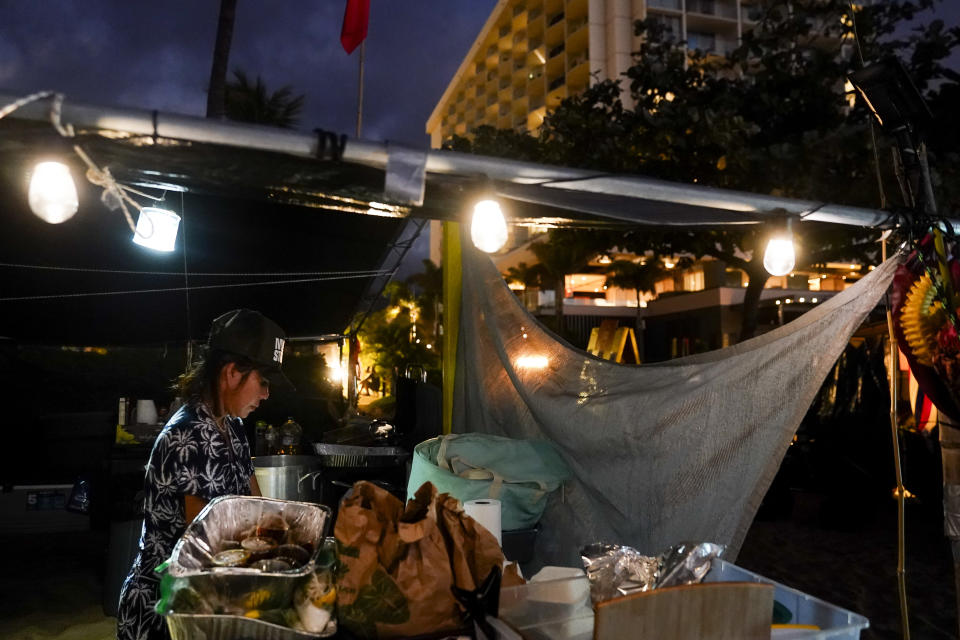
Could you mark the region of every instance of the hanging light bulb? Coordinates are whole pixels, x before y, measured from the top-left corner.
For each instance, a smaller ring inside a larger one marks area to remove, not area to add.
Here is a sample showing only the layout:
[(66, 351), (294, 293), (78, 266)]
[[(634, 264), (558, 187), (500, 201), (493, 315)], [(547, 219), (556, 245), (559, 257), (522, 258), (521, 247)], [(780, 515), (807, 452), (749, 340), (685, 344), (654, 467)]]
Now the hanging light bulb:
[(795, 251), (790, 220), (788, 217), (785, 232), (771, 238), (768, 243), (764, 254), (763, 263), (765, 269), (773, 276), (783, 276), (792, 272), (795, 265)]
[(482, 251), (489, 253), (496, 252), (506, 244), (508, 236), (507, 225), (499, 204), (494, 200), (482, 200), (475, 205), (471, 226), (471, 238), (475, 246)]
[(167, 252), (174, 251), (176, 237), (181, 217), (171, 211), (153, 207), (146, 207), (141, 209), (133, 239), (134, 243), (154, 250)]
[(78, 208), (78, 197), (75, 185), (67, 166), (60, 162), (46, 161), (37, 164), (32, 174), (29, 186), (28, 201), (31, 211), (45, 222), (52, 224), (58, 224), (70, 219), (76, 212)]

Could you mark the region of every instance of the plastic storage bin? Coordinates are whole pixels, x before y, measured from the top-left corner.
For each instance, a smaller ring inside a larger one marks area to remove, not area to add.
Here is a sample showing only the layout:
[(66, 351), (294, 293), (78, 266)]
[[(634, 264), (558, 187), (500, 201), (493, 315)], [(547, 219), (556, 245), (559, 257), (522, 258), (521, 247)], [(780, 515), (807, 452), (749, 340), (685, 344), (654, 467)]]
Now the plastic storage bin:
[[(533, 583), (502, 589), (500, 604), (500, 617), (528, 639), (589, 640), (593, 638), (593, 611), (589, 595), (589, 582), (585, 575), (574, 578)], [(774, 585), (774, 599), (791, 611), (793, 625), (816, 625), (820, 629), (775, 628), (772, 632), (772, 640), (858, 640), (861, 630), (870, 626), (867, 618), (823, 601), (727, 562), (715, 561), (704, 582), (758, 582)]]
[(817, 625), (820, 630), (810, 630), (782, 628), (773, 629), (772, 640), (858, 640), (861, 630), (870, 626), (867, 617), (846, 610), (725, 561), (716, 561), (703, 581), (719, 581), (758, 582), (775, 585), (774, 600), (789, 609), (793, 616), (791, 624), (798, 625)]

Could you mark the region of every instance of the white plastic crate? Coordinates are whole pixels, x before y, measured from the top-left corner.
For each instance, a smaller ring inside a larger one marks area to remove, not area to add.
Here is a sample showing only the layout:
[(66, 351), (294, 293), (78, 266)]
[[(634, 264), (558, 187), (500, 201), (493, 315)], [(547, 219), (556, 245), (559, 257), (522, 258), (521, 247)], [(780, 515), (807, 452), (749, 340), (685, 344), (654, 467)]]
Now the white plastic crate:
[(846, 610), (725, 561), (721, 560), (714, 563), (704, 582), (757, 582), (774, 585), (774, 600), (789, 609), (793, 616), (792, 625), (816, 625), (820, 630), (802, 629), (774, 629), (772, 640), (858, 640), (861, 630), (870, 626), (867, 617)]
[[(500, 618), (522, 633), (527, 639), (590, 640), (593, 636), (593, 612), (589, 597), (589, 583), (585, 575), (580, 577), (532, 583), (504, 589), (501, 593)], [(727, 562), (720, 560), (715, 562), (704, 582), (757, 582), (774, 585), (774, 599), (792, 612), (791, 625), (815, 625), (820, 629), (775, 628), (772, 632), (772, 640), (858, 640), (861, 630), (870, 626), (865, 617), (843, 609)]]

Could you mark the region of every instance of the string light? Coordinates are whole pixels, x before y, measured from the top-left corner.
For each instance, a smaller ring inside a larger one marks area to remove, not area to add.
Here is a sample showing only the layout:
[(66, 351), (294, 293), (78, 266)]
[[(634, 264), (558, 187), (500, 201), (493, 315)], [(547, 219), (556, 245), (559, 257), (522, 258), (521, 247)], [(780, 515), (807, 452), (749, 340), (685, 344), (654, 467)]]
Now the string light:
[(74, 216), (78, 208), (78, 197), (75, 184), (67, 166), (61, 162), (45, 161), (37, 164), (32, 174), (29, 186), (28, 201), (31, 211), (37, 216), (46, 222), (52, 224), (61, 224)]
[(770, 239), (765, 250), (763, 261), (764, 268), (771, 276), (784, 276), (791, 273), (795, 265), (795, 250), (789, 217), (786, 222), (786, 229), (784, 233), (775, 236)]
[(507, 225), (499, 204), (494, 200), (481, 200), (475, 205), (471, 225), (471, 239), (477, 248), (487, 253), (493, 253), (499, 250), (506, 244), (508, 237)]

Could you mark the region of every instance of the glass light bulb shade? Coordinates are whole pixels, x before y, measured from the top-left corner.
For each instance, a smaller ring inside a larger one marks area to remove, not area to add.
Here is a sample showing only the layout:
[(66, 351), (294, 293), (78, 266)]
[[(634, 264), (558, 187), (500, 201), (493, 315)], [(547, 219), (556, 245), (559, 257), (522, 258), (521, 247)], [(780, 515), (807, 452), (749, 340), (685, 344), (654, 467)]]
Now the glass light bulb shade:
[(765, 251), (763, 261), (764, 268), (773, 276), (783, 276), (788, 274), (793, 271), (795, 264), (795, 249), (791, 237), (776, 237), (769, 240), (768, 244)]
[(78, 197), (76, 187), (68, 168), (64, 163), (48, 161), (39, 163), (35, 167), (29, 184), (28, 201), (31, 211), (45, 222), (52, 224), (58, 224), (66, 221), (73, 217), (78, 208)]
[(167, 252), (174, 251), (176, 237), (181, 217), (171, 211), (153, 207), (146, 207), (141, 210), (133, 238), (134, 243), (154, 250)]
[(475, 246), (482, 251), (489, 253), (496, 252), (506, 244), (508, 237), (507, 225), (499, 204), (493, 200), (482, 200), (475, 205), (471, 225), (471, 238)]

